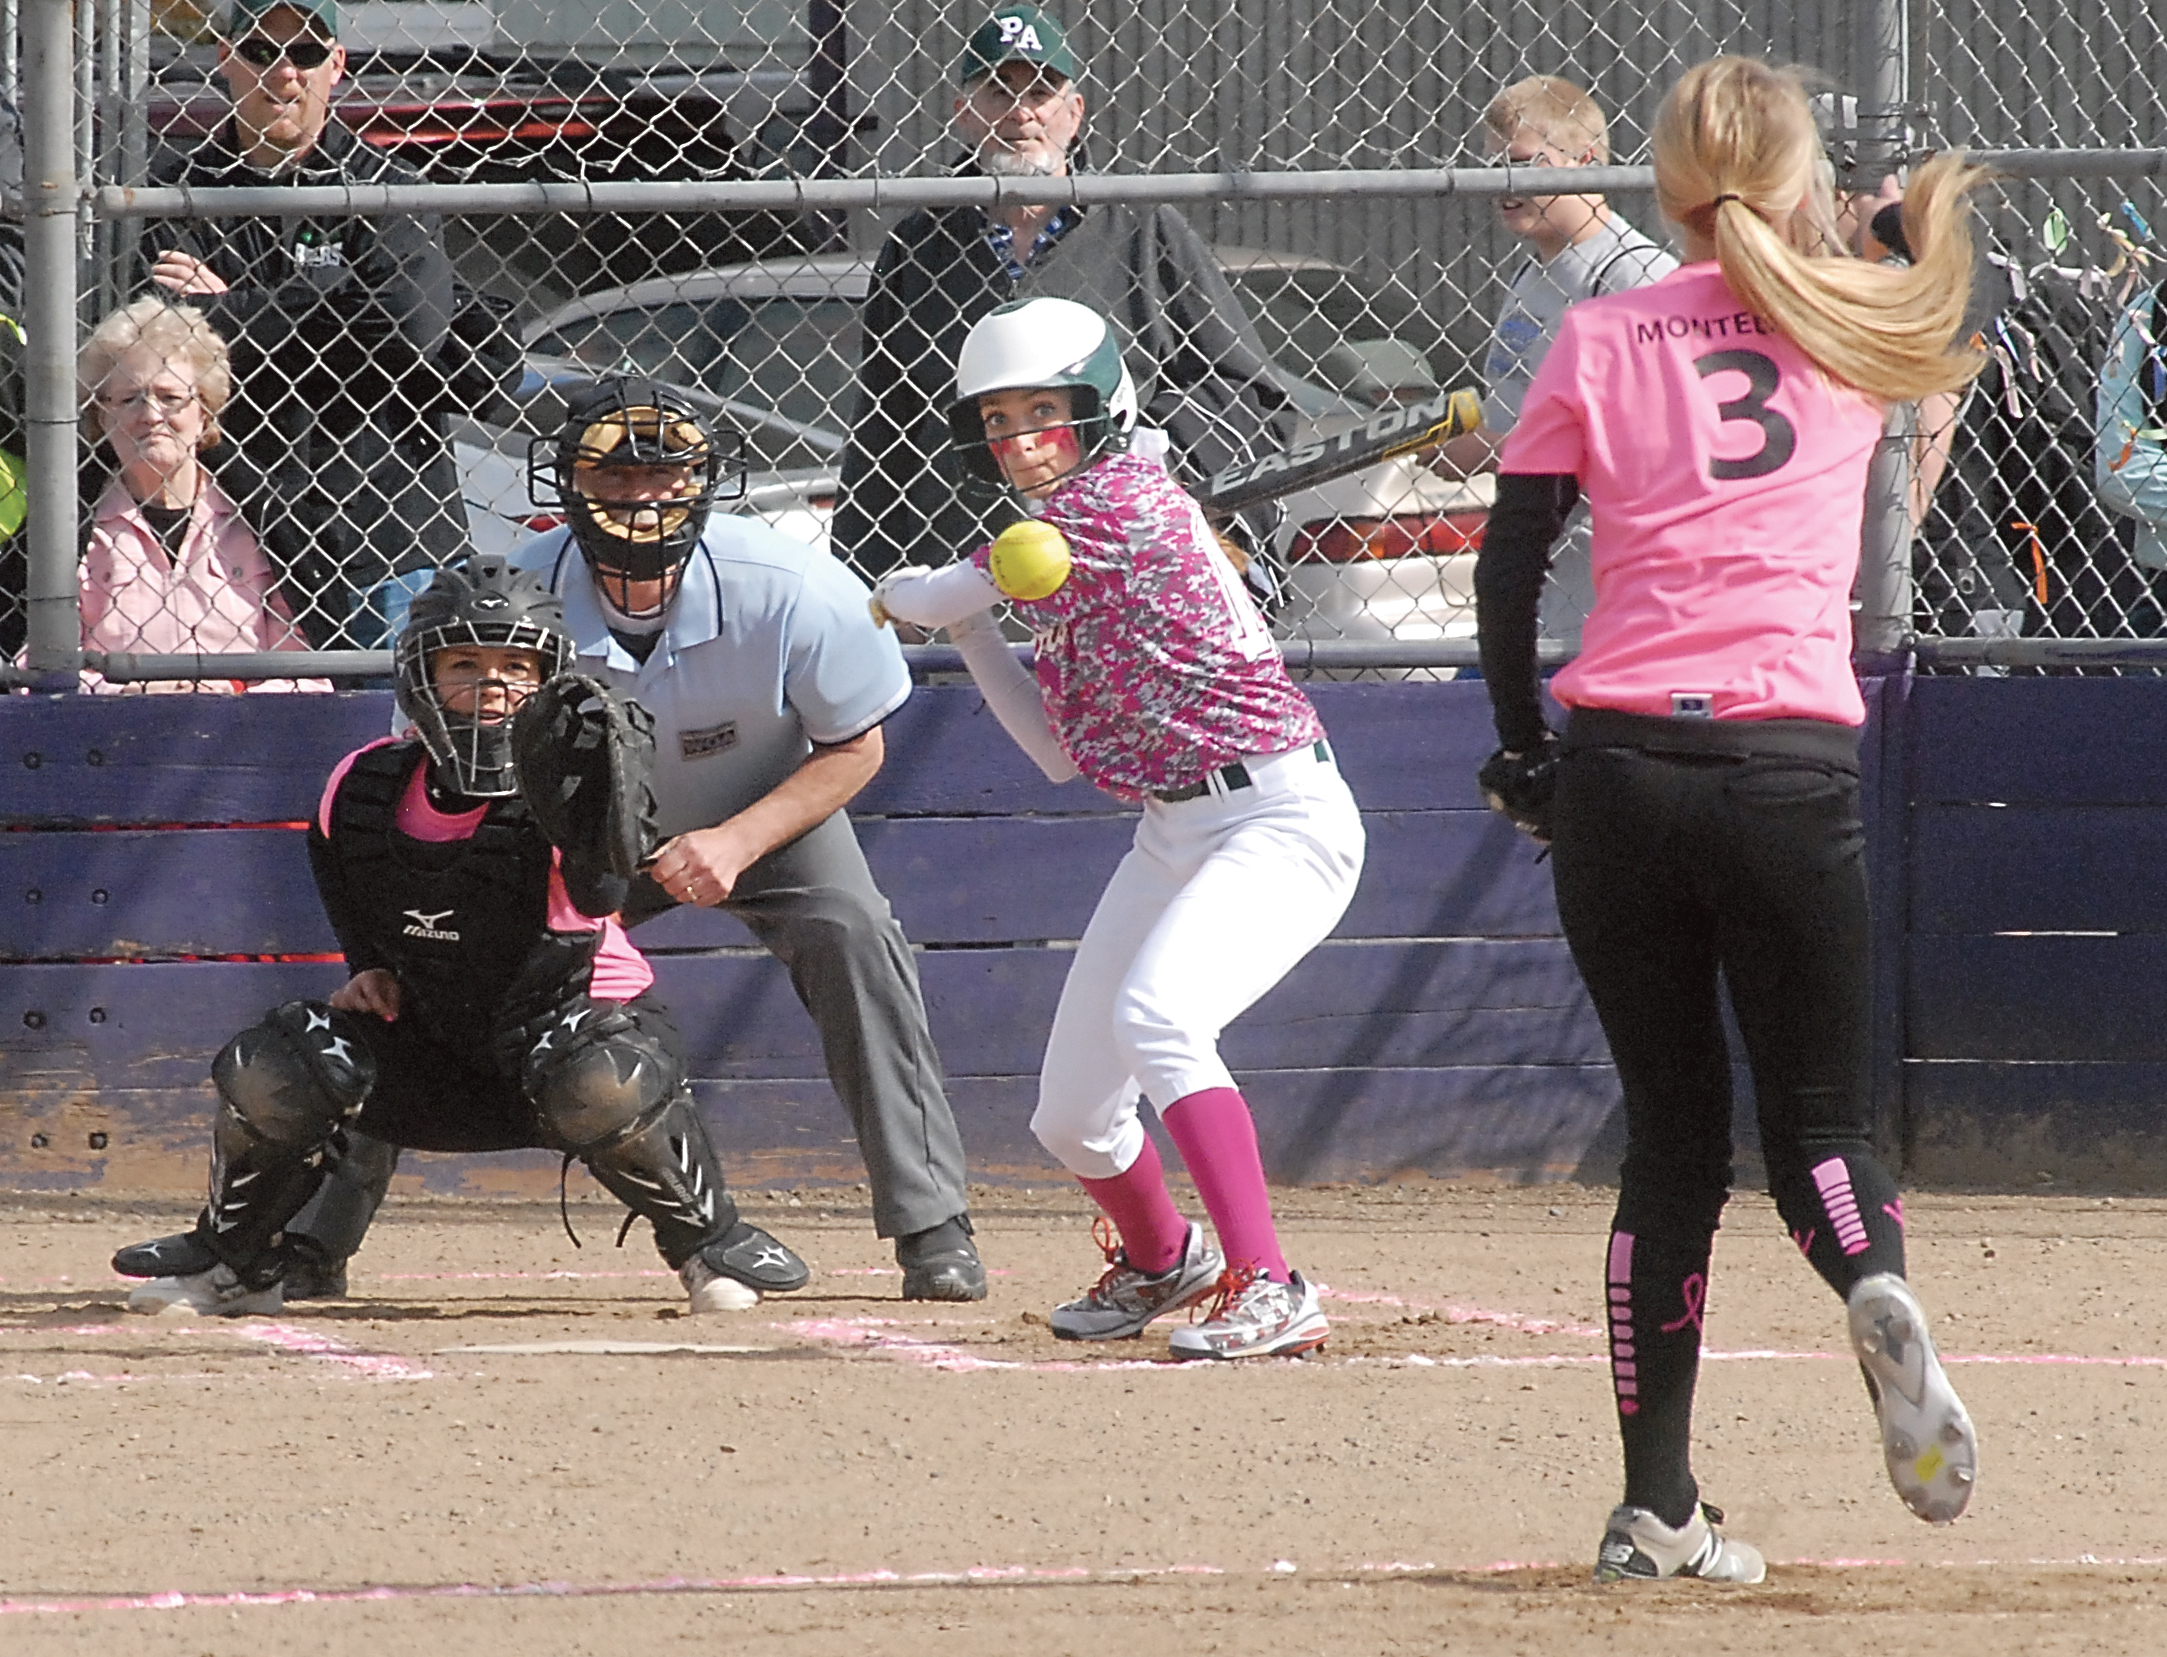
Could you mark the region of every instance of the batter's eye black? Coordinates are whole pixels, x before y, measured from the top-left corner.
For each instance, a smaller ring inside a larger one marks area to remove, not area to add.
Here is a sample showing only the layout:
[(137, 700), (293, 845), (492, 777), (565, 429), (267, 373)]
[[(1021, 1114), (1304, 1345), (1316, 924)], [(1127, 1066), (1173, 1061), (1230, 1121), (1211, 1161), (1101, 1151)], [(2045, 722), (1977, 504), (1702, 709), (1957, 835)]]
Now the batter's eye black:
[(281, 42), (256, 34), (236, 43), (233, 51), (258, 70), (268, 70), (283, 58), (302, 71), (311, 71), (322, 66), (333, 53), (334, 45), (308, 35), (286, 42)]

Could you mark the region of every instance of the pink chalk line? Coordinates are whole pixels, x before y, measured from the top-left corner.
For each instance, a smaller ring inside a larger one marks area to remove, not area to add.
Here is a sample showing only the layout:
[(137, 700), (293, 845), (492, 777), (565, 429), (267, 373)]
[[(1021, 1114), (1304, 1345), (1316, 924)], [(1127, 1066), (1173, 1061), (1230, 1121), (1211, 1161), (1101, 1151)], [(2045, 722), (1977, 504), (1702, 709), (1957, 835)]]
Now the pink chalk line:
[(374, 1380), (426, 1380), (434, 1378), (434, 1372), (391, 1355), (363, 1352), (331, 1336), (285, 1324), (249, 1322), (235, 1326), (232, 1332), (240, 1338), (257, 1341), (285, 1351), (338, 1364)]
[[(952, 1571), (903, 1572), (891, 1569), (829, 1574), (778, 1574), (709, 1578), (671, 1577), (635, 1582), (582, 1584), (558, 1580), (508, 1584), (447, 1584), (416, 1587), (373, 1586), (342, 1589), (295, 1588), (254, 1592), (190, 1593), (174, 1590), (151, 1594), (38, 1599), (0, 1598), (0, 1615), (80, 1614), (85, 1612), (275, 1607), (302, 1604), (373, 1603), (406, 1600), (605, 1597), (911, 1587), (996, 1586), (1023, 1583), (1111, 1583), (1170, 1577), (1285, 1576), (1297, 1568), (1283, 1559), (1261, 1569), (1241, 1570), (1197, 1562), (1101, 1569), (1015, 1565), (987, 1565)], [(1325, 1575), (1381, 1576), (1439, 1570), (1432, 1562), (1368, 1562), (1349, 1568), (1334, 1568)], [(1491, 1573), (1552, 1567), (1546, 1563), (1506, 1561), (1458, 1568)]]
[(1170, 1360), (1129, 1359), (1097, 1362), (1001, 1360), (982, 1357), (949, 1345), (894, 1332), (902, 1327), (896, 1320), (877, 1318), (807, 1319), (772, 1325), (802, 1340), (843, 1346), (877, 1356), (952, 1372), (995, 1370), (1053, 1373), (1180, 1367)]
[[(558, 1580), (505, 1584), (455, 1584), (192, 1593), (174, 1590), (150, 1594), (33, 1599), (0, 1598), (0, 1616), (71, 1615), (89, 1612), (259, 1608), (430, 1600), (563, 1599), (770, 1592), (849, 1591), (876, 1588), (1000, 1586), (1022, 1583), (1114, 1583), (1173, 1577), (1289, 1576), (1299, 1568), (1282, 1559), (1264, 1567), (1247, 1569), (1188, 1563), (1095, 1570), (1083, 1567), (981, 1566), (961, 1570), (905, 1572), (889, 1569), (827, 1574), (775, 1574), (709, 1578), (675, 1576), (634, 1582), (577, 1583)], [(1899, 1558), (1805, 1558), (1777, 1561), (1780, 1565), (1827, 1569), (1981, 1569), (2017, 1564), (2035, 1568), (2102, 1567), (2161, 1567), (2167, 1556), (2080, 1556), (2006, 1561), (1986, 1559), (1916, 1563)], [(1307, 1573), (1313, 1578), (1381, 1578), (1442, 1571), (1458, 1574), (1506, 1574), (1563, 1568), (1555, 1560), (1499, 1560), (1469, 1565), (1390, 1561), (1321, 1568)]]

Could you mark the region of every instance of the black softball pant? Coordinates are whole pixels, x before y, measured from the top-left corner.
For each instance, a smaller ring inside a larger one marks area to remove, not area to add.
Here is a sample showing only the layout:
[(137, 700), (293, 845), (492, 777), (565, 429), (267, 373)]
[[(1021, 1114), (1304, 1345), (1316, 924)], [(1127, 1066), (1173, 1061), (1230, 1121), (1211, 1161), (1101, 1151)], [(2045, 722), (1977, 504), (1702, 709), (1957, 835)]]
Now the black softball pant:
[(1731, 1072), (1717, 985), (1727, 985), (1752, 1076), (1771, 1196), (1806, 1259), (1840, 1295), (1865, 1275), (1904, 1271), (1901, 1198), (1871, 1148), (1869, 913), (1856, 771), (1822, 761), (1754, 755), (1660, 753), (1629, 747), (1574, 747), (1559, 767), (1553, 848), (1556, 895), (1567, 941), (1596, 1008), (1622, 1082), (1628, 1141), (1606, 1267), (1614, 1390), (1626, 1460), (1626, 1500), (1682, 1524), (1698, 1496), (1689, 1468), (1690, 1419), (1712, 1240), (1731, 1183)]

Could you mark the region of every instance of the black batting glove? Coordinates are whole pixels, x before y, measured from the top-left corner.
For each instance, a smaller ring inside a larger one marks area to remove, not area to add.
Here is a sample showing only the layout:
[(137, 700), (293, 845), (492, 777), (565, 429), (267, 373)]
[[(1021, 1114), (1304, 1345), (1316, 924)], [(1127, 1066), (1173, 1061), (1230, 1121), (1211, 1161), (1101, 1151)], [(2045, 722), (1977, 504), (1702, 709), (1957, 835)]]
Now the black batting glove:
[(1555, 734), (1546, 732), (1538, 747), (1520, 754), (1499, 749), (1478, 770), (1477, 784), (1489, 806), (1511, 820), (1515, 827), (1547, 848), (1552, 836), (1554, 793), (1561, 746)]

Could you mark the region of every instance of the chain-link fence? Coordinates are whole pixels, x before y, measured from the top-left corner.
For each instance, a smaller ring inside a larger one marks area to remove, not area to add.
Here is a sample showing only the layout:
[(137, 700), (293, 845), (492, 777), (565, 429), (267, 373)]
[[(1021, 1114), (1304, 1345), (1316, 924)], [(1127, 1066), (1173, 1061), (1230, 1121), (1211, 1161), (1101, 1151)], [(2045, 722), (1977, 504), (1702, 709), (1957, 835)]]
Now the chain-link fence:
[[(1527, 284), (1560, 269), (1604, 291), (1660, 272), (1649, 252), (1618, 262), (1621, 223), (1664, 241), (1645, 189), (1646, 133), (1663, 90), (1690, 62), (1729, 49), (1818, 67), (1840, 184), (1867, 189), (1923, 148), (2037, 149), (1991, 213), (1996, 262), (1980, 320), (1991, 363), (1969, 396), (1921, 411), (1911, 575), (1898, 616), (1927, 638), (2149, 639), (2167, 632), (2167, 490), (2155, 255), (2165, 38), (2151, 6), (2118, 0), (2051, 17), (2017, 0), (1582, 0), (1560, 5), (1161, 0), (1023, 10), (986, 37), (987, 2), (850, 7), (841, 0), (376, 0), (212, 8), (182, 0), (8, 0), (0, 78), (40, 161), (29, 183), (70, 175), (77, 326), (65, 364), (81, 426), (72, 507), (86, 649), (139, 654), (377, 647), (428, 570), (463, 547), (507, 548), (553, 519), (528, 497), (527, 451), (594, 375), (629, 367), (662, 380), (737, 446), (747, 511), (875, 576), (898, 560), (946, 561), (1002, 517), (968, 494), (947, 445), (943, 404), (964, 329), (1002, 299), (1041, 292), (1085, 299), (1115, 316), (1145, 411), (1185, 479), (1512, 372), (1541, 332)], [(1477, 459), (1392, 459), (1228, 524), (1285, 639), (1375, 671), (1472, 658), (1472, 568), (1491, 483)], [(1610, 214), (1557, 262), (1494, 161), (1538, 168), (1604, 164)], [(26, 563), (0, 451), (0, 648), (12, 660), (32, 633), (24, 594), (67, 602)], [(1483, 115), (1500, 90), (1535, 73), (1573, 79), (1607, 116), (1607, 144), (1571, 109), (1493, 133)], [(1567, 545), (1545, 611), (1546, 631), (1569, 650), (1588, 592)]]

